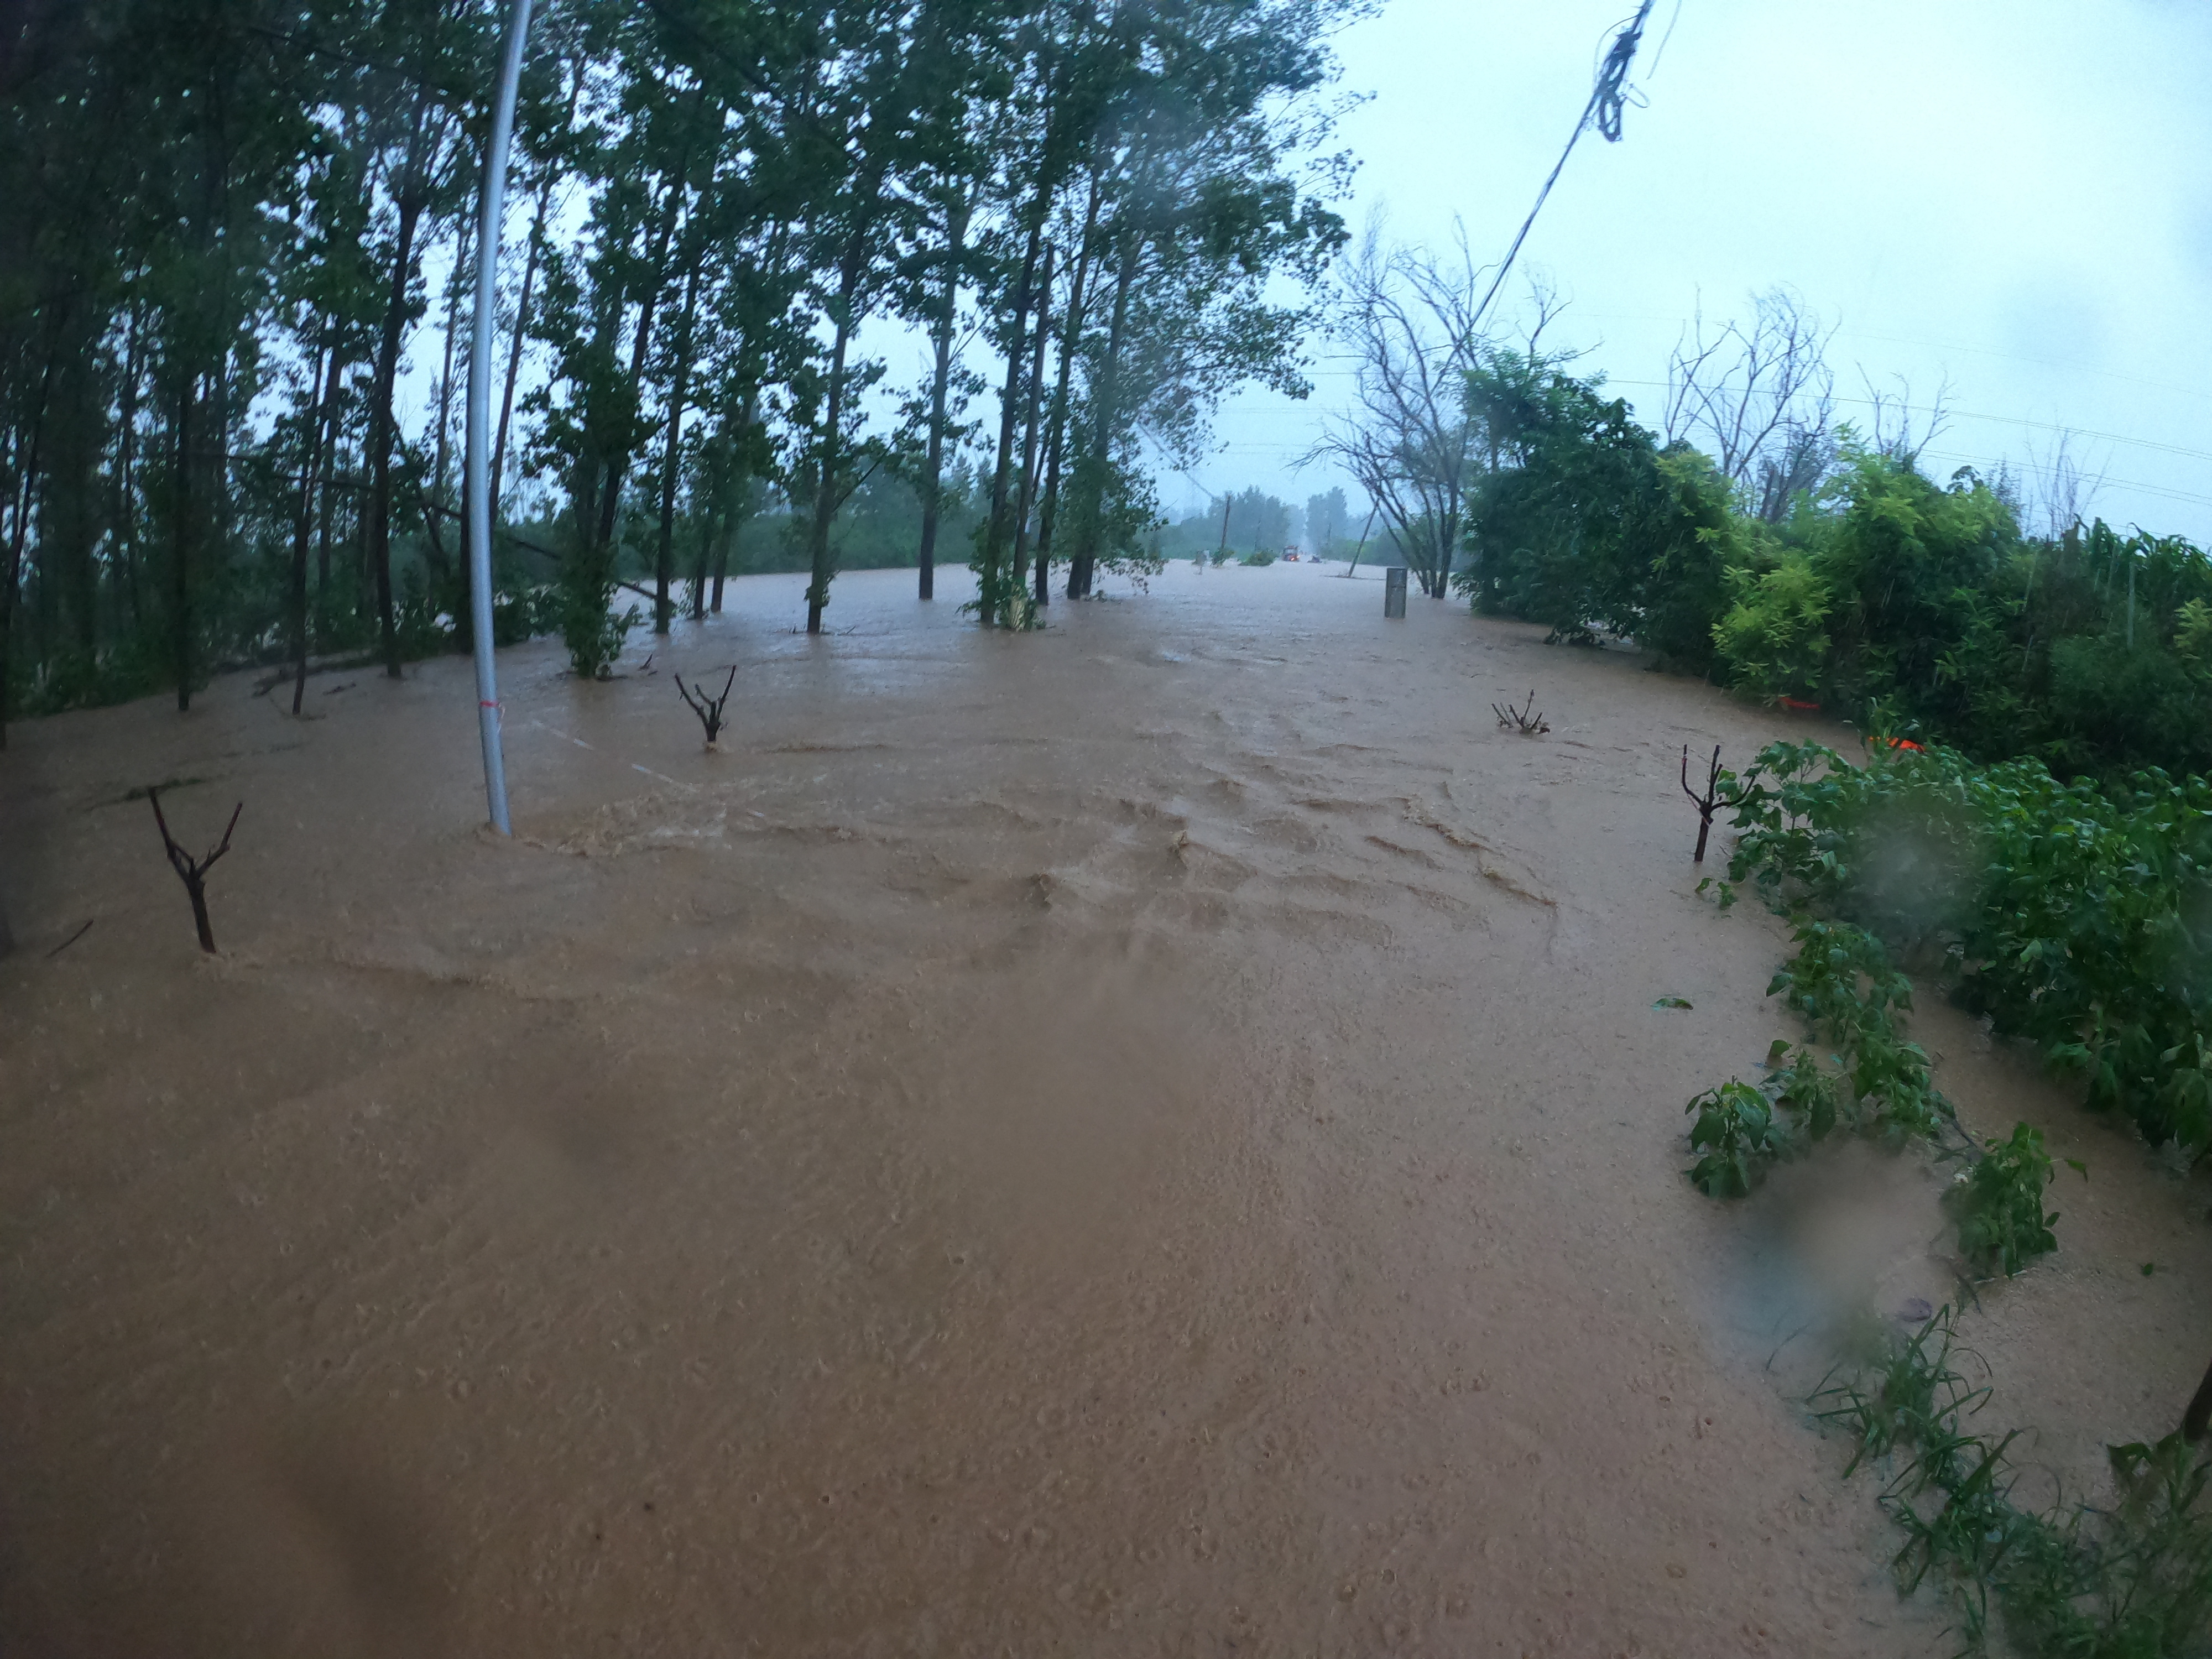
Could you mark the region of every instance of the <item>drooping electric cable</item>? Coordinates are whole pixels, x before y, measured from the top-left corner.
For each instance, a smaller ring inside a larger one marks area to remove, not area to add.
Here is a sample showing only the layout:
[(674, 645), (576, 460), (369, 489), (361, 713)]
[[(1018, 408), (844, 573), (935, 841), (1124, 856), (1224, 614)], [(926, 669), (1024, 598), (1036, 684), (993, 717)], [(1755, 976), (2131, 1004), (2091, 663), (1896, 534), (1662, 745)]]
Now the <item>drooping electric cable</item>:
[(1663, 55), (1680, 16), (1682, 0), (1676, 0), (1675, 6), (1646, 74), (1647, 80), (1655, 76), (1663, 58)]
[(1626, 100), (1627, 74), (1655, 0), (1641, 0), (1635, 16), (1618, 31), (1601, 64), (1588, 102), (1557, 163), (1553, 167), (1501, 264), (1493, 282), (1469, 321), (1470, 332), (1478, 325), (1499, 291), (1538, 215), (1583, 132), (1594, 124), (1608, 143), (1620, 141), (1622, 113)]

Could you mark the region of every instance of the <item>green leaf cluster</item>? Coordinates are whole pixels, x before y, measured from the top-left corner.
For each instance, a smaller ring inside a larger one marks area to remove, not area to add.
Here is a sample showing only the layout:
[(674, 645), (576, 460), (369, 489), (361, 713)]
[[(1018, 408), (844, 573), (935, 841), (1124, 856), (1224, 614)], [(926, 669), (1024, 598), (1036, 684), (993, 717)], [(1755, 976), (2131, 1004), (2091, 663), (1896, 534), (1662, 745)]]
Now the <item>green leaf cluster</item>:
[(1480, 611), (1519, 616), (1551, 624), (1554, 640), (1586, 642), (1601, 631), (1633, 636), (1671, 665), (1702, 674), (1716, 662), (1711, 622), (1723, 601), (1724, 573), (1730, 561), (1742, 557), (1743, 522), (1731, 510), (1729, 486), (1705, 456), (1686, 447), (1666, 448), (1632, 420), (1625, 401), (1603, 398), (1598, 380), (1578, 380), (1541, 356), (1500, 351), (1468, 375), (1468, 413), (1487, 439), (1493, 459), (1474, 496), (1465, 545), (1473, 557), (1453, 580)]
[[(2176, 1144), (2194, 1158), (2212, 1146), (2212, 782), (2143, 770), (2116, 791), (2058, 781), (2033, 759), (1978, 767), (1959, 751), (1934, 745), (1857, 767), (1819, 745), (1773, 744), (1762, 750), (1735, 786), (1730, 882), (1753, 881), (1767, 902), (1847, 918), (1872, 934), (1931, 958), (1949, 995), (2002, 1033), (2033, 1042), (2053, 1067), (2084, 1077), (2092, 1108), (2125, 1111), (2152, 1145)], [(1805, 984), (1787, 987), (1808, 1014), (1826, 1018), (1840, 959)]]
[(1692, 1098), (1686, 1110), (1697, 1115), (1689, 1137), (1692, 1149), (1701, 1155), (1688, 1173), (1692, 1183), (1710, 1197), (1737, 1197), (1750, 1192), (1771, 1162), (1789, 1154), (1792, 1140), (1787, 1124), (1776, 1115), (1771, 1097), (1764, 1090), (1733, 1079)]
[(2148, 765), (2178, 772), (2212, 771), (2212, 556), (2180, 538), (2118, 532), (2099, 520), (2039, 538), (2024, 534), (2010, 484), (1962, 469), (1939, 483), (1902, 447), (1870, 445), (1846, 428), (1820, 451), (1806, 489), (1770, 501), (1685, 445), (1665, 446), (1594, 377), (1577, 378), (1553, 358), (1498, 352), (1470, 377), (1468, 413), (1487, 442), (1487, 466), (1471, 495), (1458, 587), (1481, 610), (1548, 623), (1554, 641), (1585, 642), (1604, 633), (1632, 639), (1666, 665), (1702, 674), (1763, 702), (1793, 698), (1870, 724), (1880, 709), (1902, 734), (1932, 733), (1984, 763), (2033, 757), (2059, 775), (2122, 779)]
[(1956, 1124), (1950, 1107), (1933, 1085), (1924, 1050), (1898, 1036), (1889, 1010), (1909, 1008), (1909, 983), (1887, 963), (1878, 939), (1845, 924), (1806, 921), (1799, 928), (1800, 952), (1776, 976), (1769, 994), (1782, 994), (1836, 1050), (1824, 1057), (1813, 1048), (1777, 1041), (1766, 1061), (1768, 1075), (1759, 1085), (1733, 1079), (1692, 1098), (1685, 1110), (1698, 1116), (1691, 1133), (1692, 1150), (1703, 1154), (1687, 1173), (1698, 1189), (1714, 1197), (1741, 1196), (1756, 1185), (1771, 1163), (1793, 1157), (1839, 1129), (1897, 1150), (1914, 1140), (1940, 1142)]
[(2042, 1200), (2054, 1172), (2039, 1130), (2020, 1123), (2008, 1139), (1991, 1145), (1969, 1170), (1961, 1170), (1944, 1203), (1956, 1222), (1960, 1246), (1968, 1261), (1981, 1268), (1999, 1268), (2008, 1276), (2018, 1273), (2029, 1259), (2056, 1249), (2057, 1242), (2051, 1230), (2059, 1217), (2045, 1212)]
[[(1841, 1128), (1896, 1152), (1917, 1141), (1971, 1157), (1947, 1201), (1966, 1260), (1976, 1267), (2015, 1273), (2030, 1258), (2057, 1248), (2040, 1198), (2051, 1169), (2038, 1131), (2021, 1123), (2008, 1139), (1978, 1151), (1934, 1085), (1926, 1051), (1903, 1036), (1897, 1021), (1912, 1007), (1911, 985), (1875, 933), (1854, 922), (1802, 914), (1794, 924), (1796, 951), (1768, 986), (1834, 1051), (1824, 1066), (1811, 1048), (1775, 1043), (1763, 1088), (1733, 1080), (1692, 1099), (1686, 1110), (1698, 1115), (1691, 1145), (1704, 1154), (1688, 1174), (1708, 1196), (1737, 1196), (1751, 1189), (1766, 1165)], [(1806, 750), (1793, 749), (1751, 770), (1739, 787), (1739, 812), (1766, 816), (1753, 830), (1770, 859), (1791, 860), (1785, 877), (1767, 867), (1770, 890), (1834, 893), (1848, 889), (1851, 871), (1840, 848), (1773, 804), (1786, 794), (1802, 807), (1809, 795), (1830, 801), (1845, 787), (1834, 775), (1809, 776)], [(1747, 855), (1740, 845), (1734, 872), (1741, 880)]]

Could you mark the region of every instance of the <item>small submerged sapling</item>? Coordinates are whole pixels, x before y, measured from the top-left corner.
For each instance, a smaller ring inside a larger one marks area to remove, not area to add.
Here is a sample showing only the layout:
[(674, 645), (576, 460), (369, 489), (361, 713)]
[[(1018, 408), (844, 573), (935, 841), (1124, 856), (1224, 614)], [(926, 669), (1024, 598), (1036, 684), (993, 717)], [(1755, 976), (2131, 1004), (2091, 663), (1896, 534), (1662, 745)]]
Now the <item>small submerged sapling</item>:
[(1724, 774), (1720, 763), (1722, 748), (1717, 744), (1713, 751), (1706, 791), (1702, 797), (1691, 788), (1688, 777), (1689, 749), (1686, 743), (1682, 749), (1681, 786), (1684, 793), (1698, 809), (1700, 825), (1692, 861), (1701, 865), (1705, 854), (1715, 811), (1721, 806), (1732, 806), (1736, 803), (1721, 795), (1721, 785)]
[(159, 786), (146, 790), (171, 864), (185, 887), (192, 908), (200, 946), (204, 953), (213, 954), (216, 951), (204, 895), (204, 878), (213, 865), (229, 850), (232, 835), (242, 809), (242, 801), (235, 806), (221, 842), (198, 860), (185, 853), (170, 834), (158, 799)]
[(724, 722), (724, 710), (734, 684), (735, 668), (733, 665), (730, 667), (724, 690), (719, 696), (708, 696), (702, 685), (696, 693), (684, 685), (679, 672), (675, 677), (679, 693), (701, 720), (705, 734), (705, 751), (718, 752), (718, 737)]
[(1534, 692), (1532, 688), (1524, 704), (1517, 708), (1509, 702), (1502, 706), (1494, 702), (1492, 706), (1500, 728), (1516, 728), (1522, 735), (1540, 735), (1551, 730), (1541, 714), (1534, 712)]

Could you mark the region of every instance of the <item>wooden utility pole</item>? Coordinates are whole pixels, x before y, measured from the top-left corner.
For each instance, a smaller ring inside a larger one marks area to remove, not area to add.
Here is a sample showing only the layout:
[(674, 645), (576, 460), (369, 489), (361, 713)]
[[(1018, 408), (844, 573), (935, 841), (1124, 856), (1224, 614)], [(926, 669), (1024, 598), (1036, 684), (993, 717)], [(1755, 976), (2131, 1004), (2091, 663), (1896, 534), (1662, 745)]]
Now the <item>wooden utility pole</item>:
[(1348, 578), (1355, 572), (1363, 555), (1365, 542), (1370, 536), (1380, 507), (1371, 507), (1370, 516), (1356, 549), (1354, 559), (1345, 574)]

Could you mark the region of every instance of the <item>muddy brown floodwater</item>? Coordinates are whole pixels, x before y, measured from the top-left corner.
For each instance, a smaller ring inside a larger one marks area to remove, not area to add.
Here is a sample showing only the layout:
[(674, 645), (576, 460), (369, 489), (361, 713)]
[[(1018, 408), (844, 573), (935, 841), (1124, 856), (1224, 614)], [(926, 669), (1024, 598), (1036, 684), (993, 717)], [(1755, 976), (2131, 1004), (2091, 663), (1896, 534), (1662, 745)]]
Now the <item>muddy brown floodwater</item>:
[[(1939, 1602), (1898, 1599), (1873, 1486), (1805, 1425), (1791, 1334), (1823, 1296), (1945, 1294), (1931, 1176), (1840, 1153), (1733, 1207), (1685, 1183), (1682, 1103), (1790, 1032), (1763, 991), (1785, 939), (1753, 904), (1723, 917), (1692, 895), (1695, 817), (1675, 782), (1682, 744), (1738, 761), (1785, 726), (1706, 689), (1421, 599), (1386, 623), (1379, 579), (1188, 566), (1027, 637), (984, 636), (896, 572), (842, 577), (827, 638), (797, 635), (799, 579), (760, 578), (611, 684), (574, 684), (550, 642), (501, 659), (516, 841), (485, 833), (466, 663), (318, 677), (305, 722), (228, 678), (180, 718), (161, 701), (17, 726), (0, 768), (0, 849), (19, 949), (0, 969), (0, 1650), (11, 1655), (1917, 1655), (1948, 1652)], [(2037, 1424), (2054, 1475), (2094, 1468), (2100, 1443), (2170, 1427), (2212, 1351), (2204, 1195), (1942, 1011), (1917, 1028), (1972, 1122), (2034, 1117), (2094, 1176), (2059, 1189), (2063, 1253), (1968, 1316), (2008, 1423)], [(203, 958), (137, 787), (162, 781), (172, 827), (195, 847), (243, 799), (235, 848), (209, 882), (219, 957)], [(737, 663), (731, 730), (709, 756), (670, 675)], [(1547, 737), (1499, 731), (1489, 705), (1534, 689)]]

